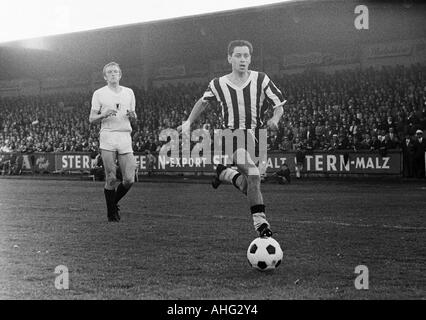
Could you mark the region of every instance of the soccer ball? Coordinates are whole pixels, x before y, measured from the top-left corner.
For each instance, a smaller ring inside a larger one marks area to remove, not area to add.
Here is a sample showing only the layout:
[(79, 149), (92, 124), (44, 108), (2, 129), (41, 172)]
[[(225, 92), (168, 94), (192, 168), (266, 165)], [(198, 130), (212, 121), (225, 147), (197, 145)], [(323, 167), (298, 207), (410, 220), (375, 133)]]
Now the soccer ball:
[(249, 263), (252, 267), (257, 269), (261, 271), (272, 270), (277, 268), (280, 264), (282, 260), (283, 256), (283, 252), (278, 242), (274, 239), (270, 237), (266, 238), (261, 238), (259, 237), (252, 241), (248, 248), (247, 252), (247, 256)]

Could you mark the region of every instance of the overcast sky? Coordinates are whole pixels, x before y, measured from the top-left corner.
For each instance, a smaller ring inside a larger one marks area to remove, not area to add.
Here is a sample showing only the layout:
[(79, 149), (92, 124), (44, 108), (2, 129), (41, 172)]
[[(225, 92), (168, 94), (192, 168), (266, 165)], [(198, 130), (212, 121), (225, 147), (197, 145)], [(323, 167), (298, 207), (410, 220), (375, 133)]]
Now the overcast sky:
[(56, 34), (60, 34), (142, 22), (229, 10), (282, 2), (286, 0), (173, 0), (83, 0), (6, 0), (1, 4), (0, 19), (0, 43), (10, 41)]

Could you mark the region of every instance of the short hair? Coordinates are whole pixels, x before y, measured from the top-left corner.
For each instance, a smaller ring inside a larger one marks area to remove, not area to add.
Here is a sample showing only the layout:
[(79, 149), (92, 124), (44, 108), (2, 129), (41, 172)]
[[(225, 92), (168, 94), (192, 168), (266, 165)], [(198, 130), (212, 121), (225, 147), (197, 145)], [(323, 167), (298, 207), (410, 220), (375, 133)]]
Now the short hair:
[(103, 68), (103, 75), (106, 76), (106, 71), (107, 67), (113, 66), (117, 66), (120, 71), (120, 76), (122, 72), (119, 64), (113, 61), (114, 62), (107, 63)]
[(235, 47), (239, 47), (246, 46), (249, 48), (250, 55), (252, 55), (253, 50), (253, 46), (252, 45), (249, 41), (243, 40), (232, 40), (228, 45), (228, 55), (231, 56), (232, 56), (233, 52)]

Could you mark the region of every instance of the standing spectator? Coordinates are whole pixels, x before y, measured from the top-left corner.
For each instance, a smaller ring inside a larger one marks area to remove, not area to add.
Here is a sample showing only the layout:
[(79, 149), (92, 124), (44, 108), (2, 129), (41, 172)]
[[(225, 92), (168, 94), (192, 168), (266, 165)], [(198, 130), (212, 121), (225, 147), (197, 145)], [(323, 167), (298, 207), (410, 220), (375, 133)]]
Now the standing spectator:
[(154, 138), (151, 136), (150, 136), (144, 146), (144, 151), (148, 150), (152, 153), (155, 153), (157, 149), (157, 146), (155, 142), (154, 143)]
[(390, 116), (388, 116), (387, 121), (383, 126), (386, 132), (390, 132), (391, 127), (394, 131), (396, 128), (396, 124), (394, 122), (392, 117)]
[(354, 136), (358, 135), (358, 131), (359, 129), (357, 124), (355, 120), (353, 120), (352, 123), (349, 128), (349, 132)]
[(370, 150), (372, 141), (370, 136), (367, 132), (366, 134), (365, 132), (363, 140), (361, 141), (360, 148), (362, 150)]
[(363, 148), (362, 144), (357, 135), (355, 135), (352, 137), (352, 141), (349, 141), (349, 148), (354, 150), (355, 151), (361, 150)]
[(389, 129), (389, 133), (388, 133), (390, 141), (392, 142), (393, 146), (393, 148), (399, 148), (400, 145), (400, 141), (397, 134), (396, 135), (394, 127), (390, 127)]
[(282, 142), (280, 143), (279, 148), (282, 151), (288, 151), (292, 150), (292, 143), (287, 136), (284, 136), (284, 138)]
[(394, 144), (390, 139), (389, 134), (385, 134), (380, 142), (379, 151), (381, 155), (382, 156), (386, 156), (389, 149), (393, 149), (395, 148)]
[(340, 134), (338, 138), (338, 140), (337, 149), (341, 150), (345, 150), (349, 148), (349, 143), (348, 139), (344, 134)]
[(426, 140), (423, 139), (423, 131), (419, 129), (419, 130), (416, 131), (416, 138), (414, 142), (414, 170), (416, 178), (425, 178), (425, 160), (426, 144)]
[(146, 167), (148, 172), (148, 176), (151, 176), (154, 169), (155, 169), (156, 159), (154, 155), (149, 151), (151, 150), (145, 150), (146, 158)]
[(401, 145), (402, 149), (403, 161), (403, 176), (408, 178), (412, 178), (413, 177), (414, 155), (414, 143), (409, 134), (407, 134), (406, 133), (404, 142)]
[(377, 136), (374, 134), (373, 133), (370, 146), (370, 150), (379, 150), (380, 146), (380, 141), (379, 141)]
[(332, 139), (329, 145), (328, 151), (337, 150), (339, 145), (339, 140), (338, 135), (339, 134), (335, 133), (332, 135)]
[(277, 150), (278, 148), (278, 141), (276, 133), (272, 133), (272, 132), (268, 134), (267, 141), (267, 150)]
[(302, 144), (298, 144), (297, 146), (296, 157), (296, 164), (295, 168), (296, 174), (296, 178), (299, 179), (301, 178), (301, 172), (303, 171), (305, 156), (305, 152), (302, 148)]

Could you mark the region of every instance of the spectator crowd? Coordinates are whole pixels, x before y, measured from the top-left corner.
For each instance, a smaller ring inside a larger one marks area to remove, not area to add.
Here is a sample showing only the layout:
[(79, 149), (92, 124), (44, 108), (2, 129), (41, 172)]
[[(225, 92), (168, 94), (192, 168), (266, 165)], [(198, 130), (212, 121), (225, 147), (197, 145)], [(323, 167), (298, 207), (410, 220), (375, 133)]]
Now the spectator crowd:
[[(311, 71), (293, 75), (286, 75), (272, 79), (283, 92), (288, 101), (278, 131), (269, 133), (268, 150), (294, 151), (299, 150), (376, 150), (401, 149), (406, 142), (415, 138), (417, 130), (426, 130), (426, 66), (416, 64), (408, 67), (402, 66), (383, 67), (379, 69), (351, 70), (338, 71), (333, 74)], [(0, 152), (20, 152), (25, 153), (40, 152), (97, 151), (99, 125), (90, 125), (88, 119), (92, 92), (7, 98), (0, 98)], [(155, 153), (160, 150), (159, 133), (164, 129), (177, 127), (186, 119), (194, 104), (204, 91), (207, 85), (189, 84), (180, 84), (175, 86), (171, 85), (145, 90), (131, 86), (136, 96), (138, 121), (134, 128), (133, 135), (134, 151)], [(198, 127), (208, 124), (212, 128), (221, 128), (221, 106), (216, 106), (204, 113), (198, 123)], [(267, 119), (273, 114), (270, 109)]]

